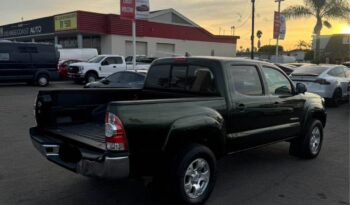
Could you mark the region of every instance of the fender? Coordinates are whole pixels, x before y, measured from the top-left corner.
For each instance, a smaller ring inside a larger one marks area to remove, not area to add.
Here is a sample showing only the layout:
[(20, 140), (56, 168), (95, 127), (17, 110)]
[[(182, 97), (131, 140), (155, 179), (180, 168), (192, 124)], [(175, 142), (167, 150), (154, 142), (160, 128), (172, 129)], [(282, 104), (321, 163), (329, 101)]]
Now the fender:
[(324, 107), (324, 102), (320, 102), (313, 101), (305, 105), (304, 113), (305, 113), (302, 124), (302, 132), (303, 132), (308, 129), (306, 127), (308, 123), (311, 119), (315, 118), (319, 119), (322, 123), (325, 128), (327, 115)]
[(208, 145), (216, 154), (220, 155), (225, 152), (225, 138), (226, 140), (224, 121), (222, 117), (219, 113), (215, 111), (210, 109), (210, 112), (188, 117), (180, 118), (173, 122), (171, 126), (164, 144), (161, 150), (165, 151), (171, 146), (178, 143), (192, 141), (198, 143), (204, 143)]

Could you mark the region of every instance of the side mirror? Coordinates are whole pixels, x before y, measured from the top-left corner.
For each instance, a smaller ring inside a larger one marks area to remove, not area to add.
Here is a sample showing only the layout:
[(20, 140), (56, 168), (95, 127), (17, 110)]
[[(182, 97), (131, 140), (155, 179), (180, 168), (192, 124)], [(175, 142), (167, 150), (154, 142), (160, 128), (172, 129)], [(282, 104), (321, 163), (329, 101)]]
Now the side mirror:
[(100, 64), (103, 66), (109, 65), (108, 61), (104, 61)]
[(307, 90), (306, 86), (302, 83), (297, 83), (296, 86), (296, 92), (299, 94), (307, 92)]

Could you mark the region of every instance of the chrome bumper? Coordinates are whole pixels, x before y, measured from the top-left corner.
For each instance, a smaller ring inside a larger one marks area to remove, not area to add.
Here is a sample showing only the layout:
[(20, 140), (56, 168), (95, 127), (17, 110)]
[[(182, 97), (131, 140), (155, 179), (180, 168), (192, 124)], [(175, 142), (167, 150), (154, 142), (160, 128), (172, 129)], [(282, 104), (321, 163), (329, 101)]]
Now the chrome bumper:
[(63, 161), (60, 157), (59, 150), (60, 152), (60, 146), (64, 143), (59, 140), (51, 138), (46, 136), (42, 136), (35, 134), (32, 127), (31, 131), (31, 139), (34, 146), (38, 151), (50, 161), (59, 165), (67, 169), (77, 173), (85, 176), (92, 177), (111, 179), (119, 179), (128, 178), (130, 170), (129, 157), (127, 156), (118, 156), (118, 157), (101, 154), (98, 155), (94, 154), (81, 152), (82, 158), (80, 161), (75, 163)]

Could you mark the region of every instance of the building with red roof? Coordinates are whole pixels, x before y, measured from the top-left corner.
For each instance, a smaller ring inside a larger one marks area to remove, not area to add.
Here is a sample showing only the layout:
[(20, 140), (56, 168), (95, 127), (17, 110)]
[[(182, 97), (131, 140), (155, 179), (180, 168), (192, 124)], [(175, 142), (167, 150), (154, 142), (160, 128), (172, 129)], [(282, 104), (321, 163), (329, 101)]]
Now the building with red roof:
[[(120, 16), (115, 14), (104, 14), (82, 11), (76, 11), (67, 13), (23, 22), (0, 26), (0, 39), (23, 41), (43, 42), (59, 44), (64, 48), (96, 48), (102, 54), (117, 54), (127, 56), (132, 55), (132, 26), (130, 21), (120, 19)], [(149, 21), (137, 20), (137, 55), (142, 55), (158, 57), (184, 55), (186, 52), (195, 55), (235, 56), (238, 36), (228, 36), (214, 35), (173, 9), (162, 10), (150, 12)]]

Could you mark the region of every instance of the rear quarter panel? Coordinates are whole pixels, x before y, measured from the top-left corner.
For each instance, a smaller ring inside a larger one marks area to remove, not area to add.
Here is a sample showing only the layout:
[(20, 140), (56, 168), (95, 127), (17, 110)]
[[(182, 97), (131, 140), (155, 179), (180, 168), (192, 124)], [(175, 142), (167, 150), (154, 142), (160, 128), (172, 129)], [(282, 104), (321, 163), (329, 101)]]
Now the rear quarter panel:
[(152, 101), (139, 101), (139, 103), (133, 102), (116, 102), (110, 104), (108, 110), (111, 112), (116, 113), (123, 123), (130, 146), (130, 151), (136, 153), (161, 152), (168, 139), (169, 132), (170, 132), (174, 123), (178, 122), (182, 119), (194, 119), (193, 121), (183, 121), (189, 123), (189, 127), (196, 124), (195, 120), (194, 116), (202, 116), (215, 117), (215, 113), (219, 113), (226, 121), (226, 103), (223, 97), (205, 99), (198, 99), (166, 100), (162, 102), (162, 100)]

